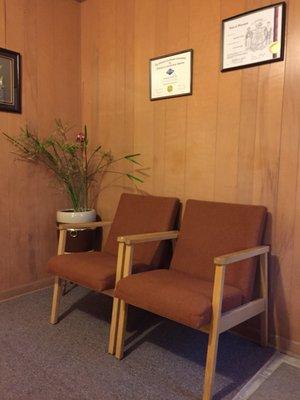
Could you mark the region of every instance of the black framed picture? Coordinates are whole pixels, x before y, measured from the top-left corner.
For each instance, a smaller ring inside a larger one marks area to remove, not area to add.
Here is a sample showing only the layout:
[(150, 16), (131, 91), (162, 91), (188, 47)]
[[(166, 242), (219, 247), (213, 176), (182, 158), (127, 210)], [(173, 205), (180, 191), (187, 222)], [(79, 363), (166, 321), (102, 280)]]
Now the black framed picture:
[(149, 71), (150, 75), (150, 100), (156, 100), (189, 95), (192, 95), (192, 75), (193, 53), (192, 49), (182, 51), (161, 56), (150, 59)]
[(6, 49), (0, 48), (0, 111), (12, 112), (21, 113), (21, 90), (20, 83), (20, 54), (16, 52)]
[(231, 17), (222, 21), (222, 40), (221, 71), (223, 72), (279, 61), (284, 59), (285, 30), (286, 8), (286, 2), (282, 2), (274, 4)]

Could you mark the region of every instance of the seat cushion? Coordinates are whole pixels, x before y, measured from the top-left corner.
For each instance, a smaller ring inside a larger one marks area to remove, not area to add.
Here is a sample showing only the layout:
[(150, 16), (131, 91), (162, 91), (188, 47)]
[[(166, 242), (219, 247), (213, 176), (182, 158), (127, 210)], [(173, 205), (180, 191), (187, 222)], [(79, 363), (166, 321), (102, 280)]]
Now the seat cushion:
[[(81, 253), (66, 254), (52, 257), (48, 262), (47, 266), (49, 272), (60, 277), (98, 291), (101, 291), (114, 288), (117, 257), (104, 252), (85, 252)], [(141, 263), (134, 263), (133, 270), (134, 271), (140, 272), (149, 270), (151, 267)]]
[[(127, 303), (144, 309), (167, 318), (197, 329), (210, 322), (212, 310), (212, 299), (213, 283), (211, 282), (199, 279), (180, 271), (172, 270), (156, 270), (149, 272), (133, 275), (123, 279), (118, 283), (115, 292), (116, 297), (122, 299)], [(227, 311), (242, 304), (242, 290), (226, 285), (224, 287), (223, 305), (222, 310)]]

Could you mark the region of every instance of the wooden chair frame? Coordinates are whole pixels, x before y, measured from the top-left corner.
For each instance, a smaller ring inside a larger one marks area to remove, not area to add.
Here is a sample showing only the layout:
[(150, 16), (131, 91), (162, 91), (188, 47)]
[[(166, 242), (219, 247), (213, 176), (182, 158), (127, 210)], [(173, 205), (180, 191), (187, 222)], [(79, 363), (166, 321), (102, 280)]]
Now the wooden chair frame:
[[(212, 303), (212, 316), (210, 324), (201, 327), (200, 330), (209, 334), (208, 348), (206, 361), (204, 385), (202, 400), (211, 400), (213, 395), (213, 386), (215, 374), (219, 339), (220, 334), (245, 321), (257, 315), (261, 314), (261, 345), (265, 347), (268, 343), (268, 258), (269, 246), (258, 246), (256, 247), (220, 256), (214, 258), (215, 270)], [(233, 309), (222, 314), (222, 305), (226, 266), (258, 255), (260, 259), (260, 298), (254, 300)], [(123, 265), (119, 264), (117, 274), (118, 280), (131, 274), (134, 248), (134, 244), (151, 241), (175, 239), (179, 236), (177, 231), (150, 234), (130, 235), (118, 238), (119, 245), (125, 255)], [(126, 329), (127, 311), (127, 305), (124, 300), (114, 299), (109, 349), (109, 353), (114, 354), (119, 360), (123, 358), (124, 352), (124, 341)]]
[[(111, 225), (112, 222), (104, 221), (94, 221), (96, 222), (80, 223), (65, 223), (59, 224), (58, 228), (59, 232), (59, 237), (57, 255), (61, 255), (65, 254), (65, 250), (67, 234), (67, 229), (88, 229), (93, 230), (97, 228)], [(55, 325), (58, 321), (58, 316), (60, 301), (62, 293), (62, 286), (64, 279), (58, 276), (55, 276), (54, 281), (52, 304), (50, 318), (50, 323)]]

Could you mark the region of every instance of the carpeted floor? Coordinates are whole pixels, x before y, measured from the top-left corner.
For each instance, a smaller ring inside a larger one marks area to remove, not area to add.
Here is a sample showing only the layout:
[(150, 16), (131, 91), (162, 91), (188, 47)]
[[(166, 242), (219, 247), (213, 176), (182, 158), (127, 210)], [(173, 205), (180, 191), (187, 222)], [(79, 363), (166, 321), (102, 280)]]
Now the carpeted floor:
[[(76, 287), (64, 296), (62, 304), (62, 319), (55, 327), (48, 324), (51, 296), (50, 288), (0, 304), (0, 400), (62, 400), (195, 400), (199, 400), (202, 388), (207, 339), (206, 335), (172, 322), (130, 309), (129, 315), (128, 350), (125, 358), (121, 362), (106, 353), (108, 339), (111, 298)], [(271, 348), (263, 348), (229, 333), (221, 334), (214, 400), (231, 399), (238, 391), (264, 364), (274, 354)], [(137, 326), (142, 326), (141, 331), (134, 331)]]
[(242, 388), (233, 399), (234, 400), (300, 400), (300, 359), (276, 351), (270, 359)]
[(255, 392), (248, 400), (266, 400), (270, 399), (283, 400), (300, 400), (300, 369), (286, 363), (282, 363), (273, 373)]

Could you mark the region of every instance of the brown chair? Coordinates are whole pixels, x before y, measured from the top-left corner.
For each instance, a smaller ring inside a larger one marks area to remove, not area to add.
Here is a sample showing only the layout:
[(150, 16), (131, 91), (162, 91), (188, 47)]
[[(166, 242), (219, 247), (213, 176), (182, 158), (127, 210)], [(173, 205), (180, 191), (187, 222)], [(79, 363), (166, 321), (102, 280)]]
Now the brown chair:
[[(127, 304), (133, 305), (196, 329), (209, 333), (208, 351), (206, 365), (203, 400), (211, 400), (216, 363), (219, 334), (258, 314), (261, 314), (261, 345), (267, 345), (267, 260), (268, 246), (260, 246), (262, 239), (266, 216), (266, 208), (259, 206), (252, 206), (188, 200), (181, 228), (179, 233), (144, 235), (135, 235), (119, 238), (121, 245), (125, 245), (125, 263), (123, 271), (123, 277), (118, 283), (115, 290), (115, 296), (121, 300), (116, 343), (112, 343), (110, 347), (118, 359), (123, 358), (124, 338), (126, 324)], [(170, 269), (155, 270), (131, 275), (134, 244), (146, 241), (172, 239), (178, 237)], [(256, 260), (254, 256), (260, 256), (261, 295), (259, 299), (252, 300), (253, 289), (256, 269)]]
[[(116, 281), (122, 277), (122, 268), (124, 257), (124, 245), (118, 246), (117, 237), (123, 235), (160, 231), (167, 231), (174, 228), (176, 222), (180, 204), (178, 199), (174, 198), (128, 194), (121, 194), (120, 201), (105, 245), (102, 252), (91, 252), (64, 254), (67, 229), (76, 228), (84, 228), (93, 229), (110, 224), (106, 222), (95, 222), (83, 224), (59, 224), (60, 234), (58, 248), (58, 255), (51, 258), (48, 263), (48, 271), (55, 275), (55, 279), (50, 323), (55, 324), (58, 320), (58, 311), (62, 285), (63, 281), (69, 281), (112, 296)], [(158, 242), (142, 243), (137, 246), (134, 258), (131, 260), (134, 272), (139, 272), (153, 269), (163, 265), (168, 265), (171, 258), (171, 242), (164, 245)], [(112, 318), (111, 334), (114, 339), (118, 313)], [(114, 299), (114, 309), (118, 312), (119, 300)], [(120, 275), (116, 277), (116, 268), (118, 262)]]

